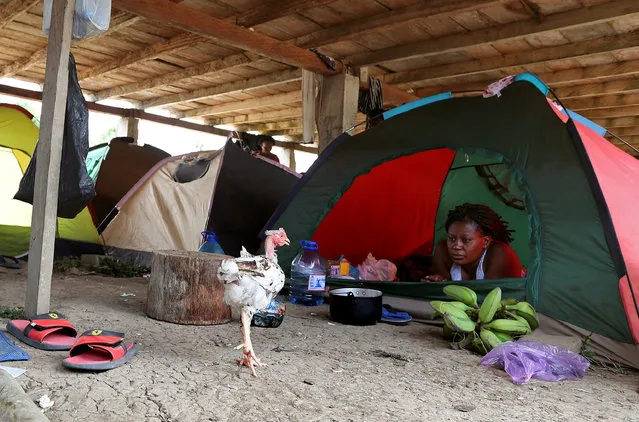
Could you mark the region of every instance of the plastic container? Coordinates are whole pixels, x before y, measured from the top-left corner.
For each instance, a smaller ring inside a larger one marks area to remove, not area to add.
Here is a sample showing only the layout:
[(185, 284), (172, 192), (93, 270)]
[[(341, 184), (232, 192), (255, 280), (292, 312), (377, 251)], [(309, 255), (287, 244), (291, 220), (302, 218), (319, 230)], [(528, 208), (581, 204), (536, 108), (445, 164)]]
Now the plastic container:
[(265, 310), (255, 313), (252, 319), (251, 325), (254, 326), (266, 328), (276, 328), (280, 326), (286, 313), (286, 304), (280, 297), (275, 297)]
[(199, 252), (203, 252), (221, 254), (225, 254), (224, 250), (219, 244), (216, 236), (214, 232), (210, 231), (205, 231), (201, 233), (203, 238), (203, 242), (198, 250)]
[(289, 298), (290, 302), (307, 306), (317, 306), (324, 303), (324, 293), (326, 290), (326, 280), (327, 264), (326, 260), (319, 255), (317, 243), (307, 240), (302, 240), (300, 243), (302, 248), (292, 262), (291, 269), (290, 292)]
[[(109, 27), (111, 14), (111, 0), (76, 0), (74, 12), (72, 35), (72, 39), (82, 39), (90, 37), (106, 31)], [(53, 0), (44, 0), (43, 23), (42, 29), (45, 36), (49, 34)]]

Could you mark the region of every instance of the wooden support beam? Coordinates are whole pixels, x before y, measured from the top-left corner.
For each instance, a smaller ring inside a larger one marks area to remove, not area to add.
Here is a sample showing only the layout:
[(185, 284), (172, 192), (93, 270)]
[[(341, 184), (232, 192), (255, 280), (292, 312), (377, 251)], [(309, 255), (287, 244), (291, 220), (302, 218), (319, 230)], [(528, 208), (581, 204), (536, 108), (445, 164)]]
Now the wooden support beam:
[(295, 149), (293, 148), (288, 148), (289, 154), (289, 168), (290, 168), (294, 171), (296, 171), (296, 164)]
[(428, 81), (432, 83), (448, 81), (467, 75), (475, 75), (507, 68), (546, 63), (573, 58), (589, 57), (604, 53), (612, 53), (639, 46), (639, 31), (622, 34), (557, 46), (546, 47), (524, 52), (463, 62), (434, 66), (384, 75), (383, 82), (390, 84), (398, 84), (421, 81)]
[(252, 62), (256, 64), (255, 56), (249, 53), (234, 55), (200, 64), (167, 74), (103, 90), (96, 92), (93, 96), (93, 101), (99, 101), (109, 98), (121, 96), (149, 89), (170, 85), (179, 81), (197, 76), (209, 76), (231, 70), (236, 67), (244, 65)]
[(136, 64), (152, 59), (156, 58), (168, 52), (176, 52), (180, 50), (197, 44), (199, 42), (207, 40), (195, 34), (185, 33), (176, 36), (167, 40), (153, 44), (139, 50), (133, 51), (119, 57), (104, 62), (78, 73), (78, 77), (80, 81), (99, 76), (109, 71)]
[(446, 16), (452, 12), (457, 13), (465, 12), (505, 2), (498, 0), (433, 0), (426, 2), (422, 1), (405, 7), (382, 12), (376, 15), (364, 17), (319, 30), (309, 34), (298, 37), (293, 42), (299, 47), (316, 47), (342, 41), (353, 40), (379, 30), (400, 25), (408, 25), (413, 22), (428, 17)]
[(225, 103), (217, 105), (201, 107), (183, 112), (177, 117), (190, 117), (210, 115), (220, 114), (265, 107), (269, 107), (294, 103), (301, 101), (301, 94), (298, 90), (286, 93), (239, 101)]
[(297, 67), (328, 75), (336, 74), (342, 72), (343, 68), (341, 62), (336, 62), (336, 69), (331, 69), (313, 52), (299, 48), (257, 32), (240, 27), (223, 20), (202, 13), (190, 7), (179, 4), (175, 4), (167, 0), (113, 0), (114, 6), (156, 21), (173, 25), (188, 31), (215, 38), (220, 42), (239, 49), (248, 51)]
[(16, 19), (27, 13), (34, 5), (40, 2), (40, 0), (9, 0), (3, 4), (0, 8), (0, 30), (4, 29), (7, 25)]
[(223, 118), (213, 118), (208, 120), (209, 124), (214, 125), (237, 125), (273, 121), (302, 118), (302, 109), (301, 108), (293, 108), (280, 111), (266, 112), (248, 114)]
[(298, 80), (301, 78), (301, 71), (297, 70), (289, 70), (278, 72), (248, 79), (218, 85), (208, 88), (204, 88), (187, 92), (175, 94), (150, 100), (142, 104), (143, 109), (183, 102), (196, 101), (200, 99), (233, 93), (254, 88), (271, 86)]
[(49, 312), (52, 273), (57, 222), (58, 195), (68, 83), (68, 69), (75, 0), (66, 0), (53, 2), (48, 43), (42, 110), (35, 180), (28, 267), (28, 279), (24, 312), (27, 317)]
[(390, 47), (385, 49), (350, 56), (346, 61), (350, 64), (357, 66), (371, 65), (388, 62), (457, 51), (464, 48), (482, 46), (498, 41), (517, 40), (528, 36), (561, 29), (566, 29), (603, 22), (616, 18), (639, 12), (639, 3), (634, 0), (621, 0), (559, 13), (546, 16), (542, 24), (535, 18), (523, 21), (519, 21), (495, 27), (464, 33), (434, 38), (419, 42)]
[[(169, 125), (225, 137), (228, 136), (229, 131), (211, 126), (173, 118), (150, 113), (137, 109), (127, 109), (89, 102), (88, 105), (89, 110), (101, 113), (119, 116), (126, 118), (134, 118), (142, 120), (152, 121), (157, 123)], [(13, 87), (5, 85), (0, 85), (0, 93), (7, 95), (39, 101), (42, 101), (42, 93), (40, 92)]]
[(302, 70), (302, 111), (303, 115), (302, 119), (303, 123), (303, 136), (304, 142), (308, 143), (313, 142), (316, 125), (316, 112), (317, 102), (318, 86), (315, 74), (306, 70)]
[(140, 120), (137, 118), (127, 118), (127, 136), (133, 138), (136, 145), (137, 143), (138, 145), (139, 135), (139, 124)]
[(316, 116), (319, 141), (319, 149), (320, 153), (336, 138), (348, 129), (354, 126), (356, 122), (359, 88), (359, 78), (355, 76), (347, 74), (341, 74), (327, 77), (325, 75), (320, 82), (320, 98), (319, 105)]
[(250, 8), (246, 11), (241, 13), (236, 16), (236, 21), (238, 25), (249, 28), (265, 22), (270, 21), (306, 10), (335, 2), (336, 0), (263, 0), (261, 4)]
[(562, 101), (566, 107), (575, 111), (585, 110), (602, 109), (615, 108), (627, 106), (639, 105), (639, 93), (633, 93), (635, 94), (615, 95), (609, 95), (596, 97), (570, 98)]

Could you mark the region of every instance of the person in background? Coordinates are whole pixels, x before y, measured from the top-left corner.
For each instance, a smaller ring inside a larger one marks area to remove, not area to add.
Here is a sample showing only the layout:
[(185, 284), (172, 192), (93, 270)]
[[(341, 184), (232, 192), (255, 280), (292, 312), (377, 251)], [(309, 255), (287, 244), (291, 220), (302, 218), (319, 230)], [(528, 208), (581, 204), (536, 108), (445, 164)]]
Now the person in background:
[(252, 155), (256, 156), (259, 155), (263, 157), (267, 158), (278, 163), (280, 162), (278, 156), (270, 151), (274, 145), (274, 141), (270, 138), (265, 138), (258, 141), (257, 143), (261, 150), (253, 153)]
[(423, 278), (423, 281), (449, 281), (474, 280), (504, 278), (517, 278), (523, 276), (522, 265), (516, 253), (509, 245), (512, 241), (511, 233), (506, 222), (495, 212), (486, 205), (465, 203), (450, 211), (445, 226), (448, 236), (437, 244), (433, 259), (433, 267), (434, 273)]

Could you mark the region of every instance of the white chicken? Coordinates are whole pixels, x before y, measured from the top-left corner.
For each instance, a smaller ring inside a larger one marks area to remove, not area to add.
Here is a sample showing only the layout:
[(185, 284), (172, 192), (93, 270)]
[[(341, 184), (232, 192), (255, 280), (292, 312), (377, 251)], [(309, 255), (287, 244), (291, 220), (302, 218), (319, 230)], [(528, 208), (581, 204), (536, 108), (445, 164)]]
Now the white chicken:
[(255, 313), (266, 308), (283, 287), (285, 282), (285, 274), (278, 264), (275, 248), (281, 246), (291, 244), (283, 228), (278, 230), (270, 230), (265, 232), (266, 238), (264, 243), (265, 255), (253, 256), (243, 247), (239, 258), (227, 259), (222, 261), (218, 270), (218, 278), (225, 282), (224, 302), (232, 308), (237, 309), (241, 312), (242, 336), (242, 343), (238, 348), (243, 348), (242, 358), (238, 360), (238, 365), (249, 367), (255, 377), (255, 366), (264, 366), (256, 356), (253, 349), (250, 337), (250, 327), (252, 318)]

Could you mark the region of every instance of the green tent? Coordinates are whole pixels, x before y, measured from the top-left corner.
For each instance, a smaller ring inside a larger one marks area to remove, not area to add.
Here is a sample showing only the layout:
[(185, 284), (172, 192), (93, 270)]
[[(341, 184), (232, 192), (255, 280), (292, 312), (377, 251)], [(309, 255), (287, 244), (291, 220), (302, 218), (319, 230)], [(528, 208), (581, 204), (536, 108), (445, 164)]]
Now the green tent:
[[(0, 107), (0, 174), (2, 182), (0, 184), (0, 238), (0, 254), (10, 256), (22, 256), (28, 252), (31, 220), (31, 205), (13, 199), (37, 143), (39, 130), (34, 118), (28, 111), (19, 106), (3, 104)], [(64, 249), (73, 250), (77, 247), (82, 249), (82, 245), (95, 245), (100, 243), (97, 231), (88, 210), (85, 209), (72, 219), (58, 218), (56, 249), (56, 254)]]
[[(542, 314), (600, 336), (602, 345), (607, 341), (639, 343), (639, 235), (634, 216), (639, 200), (633, 186), (639, 178), (639, 162), (604, 139), (605, 130), (545, 98), (549, 89), (532, 74), (523, 74), (493, 97), (451, 98), (451, 93), (420, 100), (385, 113), (385, 122), (356, 136), (341, 135), (328, 146), (264, 227), (286, 229), (293, 246), (303, 239), (318, 241), (321, 255), (330, 260), (343, 255), (356, 266), (369, 254), (397, 262), (413, 255), (431, 255), (434, 245), (444, 236), (443, 223), (447, 212), (461, 202), (485, 203), (497, 210), (515, 230), (513, 247), (528, 270), (525, 278), (459, 282), (483, 294), (499, 285), (506, 295), (530, 301)], [(359, 282), (331, 279), (329, 286), (368, 285), (390, 295), (421, 300), (443, 298), (443, 283), (405, 282)], [(279, 261), (287, 273), (298, 247), (278, 249)]]

